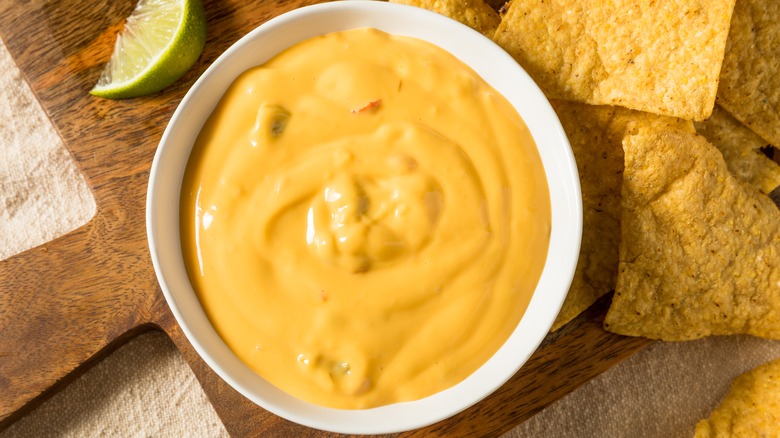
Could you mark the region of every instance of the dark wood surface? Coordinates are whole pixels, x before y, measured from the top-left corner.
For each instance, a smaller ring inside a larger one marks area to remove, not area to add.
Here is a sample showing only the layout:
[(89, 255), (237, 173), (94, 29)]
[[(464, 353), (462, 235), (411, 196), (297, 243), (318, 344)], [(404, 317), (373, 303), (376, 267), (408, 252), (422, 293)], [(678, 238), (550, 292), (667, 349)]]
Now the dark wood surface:
[[(87, 94), (112, 52), (115, 35), (134, 6), (135, 0), (6, 0), (0, 3), (0, 35), (88, 181), (97, 203), (97, 214), (84, 226), (56, 240), (0, 262), (0, 429), (9, 424), (117, 347), (139, 333), (153, 329), (167, 332), (191, 367), (229, 432), (235, 436), (279, 435), (320, 436), (326, 433), (295, 425), (255, 406), (220, 380), (196, 354), (176, 324), (159, 289), (148, 252), (145, 229), (145, 197), (152, 158), (168, 119), (192, 83), (218, 55), (244, 34), (274, 16), (315, 1), (305, 0), (254, 1), (236, 0), (206, 0), (208, 36), (205, 52), (192, 70), (175, 85), (153, 96), (125, 101), (108, 101)], [(493, 436), (508, 430), (577, 387), (647, 345), (648, 340), (616, 336), (602, 331), (601, 324), (609, 298), (605, 298), (562, 330), (550, 336), (518, 374), (492, 396), (455, 417), (406, 435), (446, 435)]]

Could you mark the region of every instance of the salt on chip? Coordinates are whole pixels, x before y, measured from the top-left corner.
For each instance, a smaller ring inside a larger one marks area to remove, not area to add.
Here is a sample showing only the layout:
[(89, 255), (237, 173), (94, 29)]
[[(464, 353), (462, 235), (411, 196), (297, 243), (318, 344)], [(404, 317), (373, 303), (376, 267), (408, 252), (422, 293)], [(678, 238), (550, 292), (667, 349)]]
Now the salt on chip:
[(767, 145), (766, 141), (747, 128), (717, 105), (712, 115), (707, 121), (696, 123), (696, 130), (720, 150), (732, 175), (758, 188), (762, 193), (769, 194), (780, 185), (780, 165), (767, 157), (760, 149)]
[(623, 162), (622, 140), (627, 133), (634, 132), (641, 127), (680, 129), (690, 132), (694, 129), (690, 122), (611, 106), (594, 106), (567, 101), (551, 101), (566, 133), (577, 163), (581, 186), (583, 205), (583, 233), (578, 262), (570, 290), (552, 329), (556, 330), (571, 320), (594, 303), (597, 299), (615, 288), (618, 264), (618, 254), (620, 238), (620, 188), (622, 180)]
[(736, 378), (733, 383), (728, 393), (717, 408), (712, 413), (709, 419), (703, 420), (697, 423), (694, 438), (735, 437), (765, 437), (778, 436), (778, 428), (780, 424), (780, 359), (760, 366)]
[(745, 334), (780, 340), (780, 211), (767, 196), (730, 175), (721, 154), (703, 137), (686, 132), (645, 130), (624, 140), (625, 169), (622, 190), (622, 200), (620, 261), (616, 290), (603, 327), (619, 334), (672, 341), (695, 339), (710, 335)]
[(720, 84), (717, 94), (717, 102), (739, 120), (771, 144), (780, 147), (780, 2), (775, 1), (745, 0), (738, 0), (735, 7), (720, 76)]
[(396, 3), (419, 7), (425, 9), (430, 10), (458, 21), (468, 26), (489, 37), (493, 35), (500, 21), (498, 13), (490, 6), (482, 0), (390, 0), (391, 3)]
[(494, 40), (512, 55), (540, 86), (548, 97), (596, 104), (617, 105), (658, 114), (694, 120), (706, 120), (713, 108), (734, 0), (628, 0), (620, 2), (581, 0), (513, 0), (494, 35)]

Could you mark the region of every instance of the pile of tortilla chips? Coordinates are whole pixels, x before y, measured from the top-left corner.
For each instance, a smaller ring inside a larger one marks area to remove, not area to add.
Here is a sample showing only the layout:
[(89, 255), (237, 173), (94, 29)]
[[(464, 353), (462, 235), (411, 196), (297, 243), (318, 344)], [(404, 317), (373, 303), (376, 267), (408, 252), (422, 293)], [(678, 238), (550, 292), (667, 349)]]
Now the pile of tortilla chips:
[[(604, 328), (620, 334), (667, 340), (693, 339), (709, 335), (747, 334), (780, 340), (780, 210), (767, 195), (780, 193), (780, 165), (769, 158), (780, 144), (780, 3), (755, 0), (629, 0), (615, 3), (586, 0), (513, 0), (501, 7), (500, 22), (492, 36), (534, 79), (550, 99), (569, 138), (580, 171), (583, 199), (583, 240), (573, 284), (553, 329), (563, 326), (607, 292), (615, 290)], [(465, 23), (488, 35), (495, 22), (494, 10), (481, 0), (392, 0), (428, 8)]]

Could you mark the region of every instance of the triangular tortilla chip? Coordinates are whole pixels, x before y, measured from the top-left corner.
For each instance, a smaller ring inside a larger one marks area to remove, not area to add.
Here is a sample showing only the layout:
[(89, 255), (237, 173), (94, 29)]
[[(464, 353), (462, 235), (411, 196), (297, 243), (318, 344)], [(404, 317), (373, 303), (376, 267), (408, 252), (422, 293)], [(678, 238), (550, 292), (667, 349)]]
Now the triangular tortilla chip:
[(583, 200), (583, 235), (579, 259), (570, 290), (552, 329), (556, 330), (571, 320), (595, 302), (598, 298), (614, 289), (617, 275), (620, 234), (620, 188), (623, 176), (623, 158), (622, 141), (624, 136), (641, 128), (693, 130), (692, 122), (609, 106), (594, 106), (567, 101), (551, 101), (566, 132), (577, 163)]
[(780, 165), (767, 157), (760, 149), (768, 145), (766, 141), (747, 128), (721, 108), (717, 104), (711, 118), (704, 122), (695, 123), (697, 132), (706, 138), (720, 150), (732, 175), (754, 186), (764, 193), (769, 194), (780, 185)]
[(734, 0), (716, 0), (705, 2), (698, 0), (631, 0), (620, 2), (581, 0), (513, 0), (494, 35), (494, 40), (512, 55), (540, 86), (548, 97), (596, 104), (617, 105), (658, 114), (696, 120), (707, 119), (713, 108)]
[(396, 3), (414, 6), (429, 10), (451, 18), (468, 26), (489, 37), (493, 35), (500, 22), (499, 13), (482, 0), (390, 0), (391, 3)]
[(703, 137), (691, 133), (645, 130), (624, 140), (625, 168), (622, 190), (622, 233), (619, 270), (616, 291), (604, 325), (607, 330), (620, 334), (666, 340), (689, 340), (711, 335), (747, 334), (780, 340), (780, 211), (767, 196), (730, 175), (721, 154)]
[(717, 94), (717, 102), (744, 124), (771, 144), (780, 147), (780, 5), (777, 1), (745, 0), (738, 0), (733, 13), (725, 54), (720, 75), (720, 83)]
[(694, 438), (737, 437), (778, 437), (778, 428), (780, 424), (780, 360), (775, 360), (758, 367), (736, 378), (729, 391), (716, 410), (714, 410), (709, 419), (700, 421), (696, 427)]

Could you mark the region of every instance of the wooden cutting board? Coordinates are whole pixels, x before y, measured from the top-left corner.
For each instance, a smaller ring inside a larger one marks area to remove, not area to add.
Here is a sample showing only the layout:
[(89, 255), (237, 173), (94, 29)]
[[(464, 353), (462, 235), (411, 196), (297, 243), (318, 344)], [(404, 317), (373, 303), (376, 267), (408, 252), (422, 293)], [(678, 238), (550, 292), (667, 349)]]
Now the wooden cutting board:
[[(90, 96), (89, 91), (112, 52), (114, 38), (135, 5), (135, 0), (6, 0), (0, 3), (0, 35), (88, 181), (97, 202), (97, 213), (88, 224), (52, 242), (0, 262), (0, 430), (129, 339), (147, 330), (161, 330), (168, 334), (192, 368), (229, 432), (235, 436), (257, 435), (314, 436), (328, 435), (284, 420), (250, 403), (216, 376), (197, 355), (174, 320), (157, 284), (146, 241), (145, 204), (148, 176), (155, 149), (170, 116), (190, 86), (216, 57), (242, 36), (270, 18), (317, 0), (206, 0), (208, 38), (204, 54), (192, 70), (174, 86), (152, 97), (112, 102)], [(604, 332), (600, 326), (609, 300), (608, 296), (560, 331), (548, 337), (526, 365), (502, 388), (479, 404), (450, 419), (404, 435), (445, 435), (494, 436), (506, 431), (649, 343), (644, 339), (621, 337)]]

